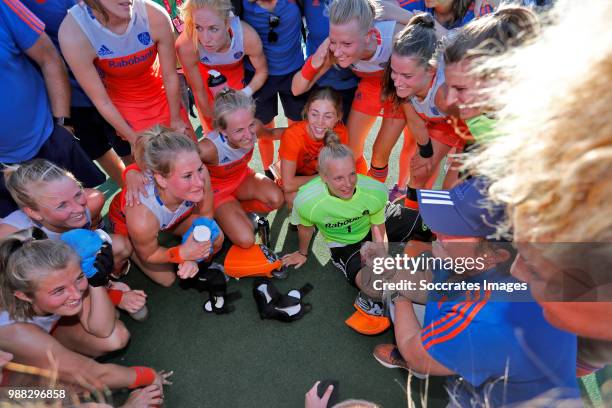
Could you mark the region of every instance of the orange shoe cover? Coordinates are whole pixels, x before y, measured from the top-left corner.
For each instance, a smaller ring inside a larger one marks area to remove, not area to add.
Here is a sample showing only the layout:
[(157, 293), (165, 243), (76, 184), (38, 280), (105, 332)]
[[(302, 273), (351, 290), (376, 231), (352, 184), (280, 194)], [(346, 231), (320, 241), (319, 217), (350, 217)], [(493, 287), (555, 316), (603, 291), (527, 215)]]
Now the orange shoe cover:
[(237, 279), (245, 277), (255, 277), (259, 276), (272, 277), (272, 272), (282, 268), (282, 261), (270, 249), (261, 244), (257, 244), (247, 249), (234, 245), (230, 248), (226, 256), (224, 264), (225, 274), (229, 276)]
[(376, 335), (382, 333), (388, 329), (391, 325), (390, 319), (386, 317), (369, 315), (360, 308), (355, 305), (356, 311), (344, 322), (351, 328), (359, 333), (366, 335)]

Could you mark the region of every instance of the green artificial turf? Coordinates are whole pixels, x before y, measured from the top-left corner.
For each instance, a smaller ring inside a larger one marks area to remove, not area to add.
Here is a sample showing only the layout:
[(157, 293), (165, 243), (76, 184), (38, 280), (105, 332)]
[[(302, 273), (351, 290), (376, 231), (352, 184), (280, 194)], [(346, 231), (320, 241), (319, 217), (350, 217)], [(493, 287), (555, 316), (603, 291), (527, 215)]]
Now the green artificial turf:
[[(227, 315), (204, 314), (202, 306), (207, 296), (194, 289), (184, 289), (177, 282), (170, 288), (163, 288), (154, 284), (134, 266), (125, 281), (133, 288), (145, 290), (148, 295), (149, 319), (138, 324), (122, 313), (122, 317), (132, 336), (128, 348), (102, 360), (124, 365), (143, 365), (174, 371), (173, 385), (165, 388), (165, 406), (175, 408), (222, 407), (303, 407), (304, 393), (319, 379), (333, 379), (339, 381), (339, 399), (360, 398), (378, 403), (385, 407), (409, 407), (407, 392), (407, 373), (398, 369), (388, 369), (375, 362), (371, 352), (377, 344), (393, 342), (392, 330), (375, 337), (363, 336), (350, 329), (343, 321), (354, 312), (353, 303), (356, 293), (343, 276), (329, 261), (329, 252), (320, 237), (316, 236), (308, 263), (296, 270), (291, 269), (287, 279), (274, 281), (281, 292), (299, 288), (308, 282), (315, 287), (305, 299), (313, 309), (299, 321), (288, 323), (260, 319), (252, 294), (252, 279), (230, 280), (229, 292), (239, 291), (243, 297), (232, 303), (237, 311)], [(273, 248), (280, 255), (297, 249), (297, 234), (288, 230), (287, 210), (284, 208), (269, 215)], [(442, 378), (433, 378), (428, 382), (412, 379), (411, 399), (419, 407), (424, 398), (428, 407), (444, 407), (447, 401)], [(597, 406), (602, 399), (599, 387), (611, 374), (609, 369), (604, 377), (591, 377), (585, 384), (586, 402)], [(388, 187), (397, 181), (399, 141), (390, 159)], [(366, 143), (366, 157), (371, 157), (371, 147), (380, 122), (378, 120)], [(101, 187), (109, 198), (117, 189), (111, 181)], [(255, 170), (262, 170), (257, 151), (251, 165)], [(116, 403), (123, 401), (128, 392), (119, 392), (114, 395)]]

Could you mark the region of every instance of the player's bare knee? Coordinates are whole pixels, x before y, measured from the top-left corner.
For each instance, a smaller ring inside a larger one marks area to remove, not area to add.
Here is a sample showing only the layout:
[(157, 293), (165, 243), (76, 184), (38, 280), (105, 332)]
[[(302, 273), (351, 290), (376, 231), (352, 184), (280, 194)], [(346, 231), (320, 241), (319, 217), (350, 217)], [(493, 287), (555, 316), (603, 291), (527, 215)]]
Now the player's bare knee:
[(240, 248), (247, 249), (251, 247), (255, 244), (255, 238), (253, 234), (241, 234), (231, 241)]
[(277, 209), (281, 207), (285, 201), (283, 192), (279, 189), (276, 191), (269, 197), (267, 205), (271, 208), (273, 209)]
[(176, 279), (176, 275), (168, 273), (165, 277), (165, 273), (163, 277), (152, 279), (161, 286), (164, 287), (171, 287)]
[(106, 348), (105, 352), (110, 352), (120, 350), (126, 347), (130, 339), (130, 334), (128, 330), (123, 323), (119, 320), (117, 320), (113, 331), (110, 336), (106, 339), (105, 344)]
[(105, 198), (104, 194), (100, 191), (92, 188), (93, 189), (87, 189), (87, 205), (91, 212), (96, 215), (100, 212), (103, 207), (105, 203)]

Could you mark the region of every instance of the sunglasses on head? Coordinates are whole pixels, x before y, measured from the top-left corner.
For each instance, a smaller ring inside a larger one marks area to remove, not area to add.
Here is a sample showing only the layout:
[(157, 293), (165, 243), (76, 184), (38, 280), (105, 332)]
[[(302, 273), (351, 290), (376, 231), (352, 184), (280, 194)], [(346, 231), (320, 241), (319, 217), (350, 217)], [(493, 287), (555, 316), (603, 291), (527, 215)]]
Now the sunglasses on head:
[(280, 23), (280, 17), (270, 13), (269, 18), (269, 27), (270, 29), (268, 33), (268, 42), (271, 43), (275, 43), (278, 41), (279, 37), (278, 33), (273, 30), (278, 27)]

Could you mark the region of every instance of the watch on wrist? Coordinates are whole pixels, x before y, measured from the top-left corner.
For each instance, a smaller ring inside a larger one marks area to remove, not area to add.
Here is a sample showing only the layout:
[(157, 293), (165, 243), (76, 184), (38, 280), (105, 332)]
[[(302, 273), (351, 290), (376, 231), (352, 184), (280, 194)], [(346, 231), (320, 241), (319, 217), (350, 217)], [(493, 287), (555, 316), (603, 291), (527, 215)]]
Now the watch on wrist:
[(308, 258), (308, 254), (307, 253), (305, 254), (299, 250), (298, 249), (298, 253), (306, 258)]
[(72, 121), (70, 117), (66, 117), (62, 116), (63, 117), (54, 117), (53, 119), (55, 124), (59, 125), (60, 126), (71, 126), (73, 125)]

